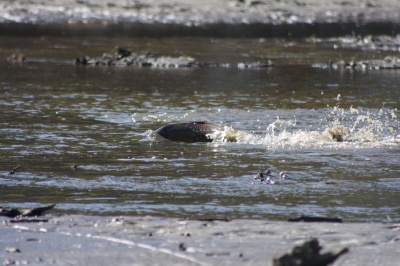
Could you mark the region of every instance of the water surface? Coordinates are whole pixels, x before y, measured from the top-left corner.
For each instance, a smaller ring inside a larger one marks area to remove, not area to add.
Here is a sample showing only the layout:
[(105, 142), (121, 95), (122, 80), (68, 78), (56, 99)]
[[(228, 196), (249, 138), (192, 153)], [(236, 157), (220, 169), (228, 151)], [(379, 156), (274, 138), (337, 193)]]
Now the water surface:
[[(56, 212), (125, 215), (144, 215), (188, 217), (286, 219), (304, 215), (338, 217), (348, 221), (400, 221), (400, 139), (398, 103), (400, 99), (400, 70), (365, 71), (320, 69), (311, 66), (315, 63), (325, 63), (331, 60), (380, 58), (391, 53), (350, 49), (334, 49), (332, 43), (312, 43), (299, 39), (136, 38), (69, 37), (7, 37), (0, 40), (1, 125), (0, 130), (0, 200), (2, 206), (27, 207), (56, 202)], [(74, 58), (85, 55), (98, 56), (116, 46), (123, 46), (141, 50), (151, 50), (153, 54), (173, 56), (187, 55), (204, 62), (233, 63), (272, 60), (276, 66), (266, 69), (210, 68), (162, 69), (125, 67), (77, 66), (73, 64)], [(237, 143), (225, 143), (222, 137), (211, 143), (180, 143), (153, 140), (153, 131), (167, 123), (204, 120), (226, 126), (224, 133), (242, 131)], [(344, 142), (335, 142), (326, 131), (338, 126), (348, 127), (349, 135)], [(252, 175), (267, 169), (271, 170), (276, 182), (272, 185), (255, 180)], [(15, 52), (26, 54), (28, 62), (21, 64), (8, 62), (2, 59)], [(278, 180), (278, 172), (285, 172), (287, 180)], [(13, 174), (8, 173), (17, 165), (21, 167)], [(334, 179), (334, 185), (325, 183)]]

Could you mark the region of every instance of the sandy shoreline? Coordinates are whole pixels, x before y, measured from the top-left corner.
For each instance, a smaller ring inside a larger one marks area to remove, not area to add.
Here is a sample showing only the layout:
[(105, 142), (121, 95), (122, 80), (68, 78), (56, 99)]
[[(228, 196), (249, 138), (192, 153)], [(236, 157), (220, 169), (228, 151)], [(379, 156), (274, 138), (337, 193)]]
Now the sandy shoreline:
[(51, 31), (55, 34), (60, 27), (65, 31), (77, 32), (83, 29), (92, 30), (111, 31), (115, 34), (150, 35), (190, 35), (203, 36), (207, 35), (220, 36), (245, 37), (266, 36), (277, 37), (294, 36), (329, 36), (349, 34), (394, 34), (398, 32), (400, 27), (400, 5), (396, 0), (334, 1), (302, 0), (271, 1), (264, 0), (221, 0), (215, 1), (209, 0), (203, 1), (169, 0), (133, 1), (124, 0), (108, 1), (86, 0), (26, 1), (22, 3), (18, 1), (4, 0), (0, 2), (0, 33), (7, 34), (18, 34), (18, 30), (26, 28)]
[(210, 23), (230, 23), (234, 24), (245, 23), (272, 23), (276, 24), (289, 23), (349, 22), (354, 21), (360, 24), (371, 22), (397, 21), (400, 13), (398, 1), (394, 0), (329, 1), (309, 0), (293, 0), (279, 1), (257, 0), (211, 0), (199, 1), (177, 0), (162, 0), (136, 1), (118, 0), (111, 1), (103, 0), (60, 0), (26, 1), (22, 2), (7, 0), (1, 0), (0, 5), (0, 22), (32, 23), (50, 23), (59, 22), (63, 23), (90, 22), (120, 22), (173, 23), (191, 25), (198, 25)]
[(141, 217), (109, 217), (73, 215), (63, 216), (43, 216), (44, 222), (31, 222), (11, 223), (9, 218), (1, 217), (0, 233), (2, 237), (0, 241), (0, 256), (2, 265), (25, 264), (36, 265), (186, 265), (272, 265), (272, 257), (285, 253), (296, 245), (312, 238), (317, 238), (323, 248), (321, 253), (344, 247), (348, 248), (349, 252), (339, 257), (332, 265), (393, 265), (393, 262), (400, 260), (398, 249), (400, 238), (398, 224), (363, 223), (296, 223), (259, 220), (234, 220), (230, 221), (214, 220), (189, 220), (173, 218)]

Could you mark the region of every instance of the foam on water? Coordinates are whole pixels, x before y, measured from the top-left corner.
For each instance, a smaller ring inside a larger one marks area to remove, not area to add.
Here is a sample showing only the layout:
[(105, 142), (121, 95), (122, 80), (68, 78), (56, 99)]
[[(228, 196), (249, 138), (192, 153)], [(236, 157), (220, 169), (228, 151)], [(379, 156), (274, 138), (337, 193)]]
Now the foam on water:
[(278, 117), (275, 121), (267, 126), (264, 134), (254, 134), (243, 131), (236, 130), (229, 126), (226, 126), (223, 131), (219, 131), (210, 135), (214, 140), (214, 142), (226, 142), (235, 141), (239, 143), (261, 145), (271, 149), (288, 148), (370, 148), (377, 147), (398, 146), (400, 142), (399, 122), (396, 114), (398, 110), (380, 109), (375, 112), (352, 108), (346, 109), (335, 107), (331, 111), (327, 112), (326, 117), (318, 124), (311, 125), (316, 130), (311, 130), (298, 126), (297, 120), (284, 120)]

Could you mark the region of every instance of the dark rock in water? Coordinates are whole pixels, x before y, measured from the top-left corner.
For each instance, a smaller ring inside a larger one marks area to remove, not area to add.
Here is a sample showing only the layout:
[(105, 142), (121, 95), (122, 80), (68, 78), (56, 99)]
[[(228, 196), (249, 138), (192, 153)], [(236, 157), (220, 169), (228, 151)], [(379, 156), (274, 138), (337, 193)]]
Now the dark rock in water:
[(241, 63), (235, 64), (226, 64), (203, 62), (199, 62), (192, 58), (183, 56), (179, 57), (156, 56), (147, 51), (132, 51), (119, 47), (108, 53), (104, 53), (103, 56), (92, 58), (87, 56), (75, 58), (75, 64), (86, 65), (97, 65), (120, 66), (152, 67), (161, 68), (174, 68), (197, 67), (217, 67), (240, 68), (242, 69), (247, 68), (264, 68), (273, 66), (273, 63), (269, 60), (262, 62)]
[(76, 64), (87, 65), (91, 64), (89, 62), (90, 58), (88, 57), (78, 57), (80, 58), (76, 58), (75, 63)]
[(273, 259), (273, 266), (323, 266), (328, 265), (336, 260), (341, 255), (348, 252), (348, 247), (341, 248), (327, 253), (320, 254), (321, 247), (317, 239), (312, 239), (300, 245), (294, 247), (291, 252), (286, 253)]
[(155, 132), (163, 138), (173, 141), (190, 142), (211, 142), (214, 140), (207, 135), (222, 129), (219, 125), (210, 124), (206, 121), (201, 121), (199, 122), (193, 122), (170, 124), (166, 125), (160, 128)]
[(256, 176), (255, 174), (253, 177), (255, 180), (260, 180), (261, 183), (268, 184), (275, 184), (275, 182), (272, 178), (271, 171), (269, 169), (264, 172), (258, 172)]

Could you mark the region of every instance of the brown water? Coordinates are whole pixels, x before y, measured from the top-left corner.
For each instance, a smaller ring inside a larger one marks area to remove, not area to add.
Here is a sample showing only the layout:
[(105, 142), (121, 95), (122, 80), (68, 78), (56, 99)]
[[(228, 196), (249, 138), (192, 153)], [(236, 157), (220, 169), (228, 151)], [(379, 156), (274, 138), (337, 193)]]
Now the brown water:
[[(143, 215), (193, 217), (286, 219), (304, 215), (338, 217), (348, 221), (400, 221), (400, 131), (399, 126), (400, 70), (362, 71), (321, 69), (312, 67), (313, 63), (325, 63), (330, 60), (380, 58), (389, 53), (348, 49), (333, 49), (333, 44), (305, 42), (301, 39), (264, 39), (154, 38), (50, 37), (9, 37), (0, 38), (0, 104), (1, 108), (0, 147), (0, 204), (4, 206), (26, 207), (55, 202), (57, 212), (126, 215)], [(173, 56), (187, 55), (204, 62), (235, 63), (271, 59), (277, 66), (268, 69), (204, 68), (181, 69), (75, 66), (72, 59), (83, 55), (98, 56), (118, 45), (151, 51), (155, 54)], [(157, 141), (152, 138), (154, 130), (167, 123), (204, 120), (225, 125), (227, 129), (220, 134), (229, 134), (233, 129), (242, 131), (238, 143), (213, 142), (189, 144)], [(335, 126), (346, 126), (350, 132), (346, 142), (333, 142), (324, 131)], [(269, 168), (275, 176), (276, 184), (262, 184), (252, 176)], [(7, 62), (3, 59), (15, 51), (26, 54), (29, 61), (23, 64)], [(277, 176), (283, 170), (289, 179), (281, 181)], [(8, 173), (17, 165), (21, 166), (14, 175)], [(338, 184), (325, 184), (334, 178)]]

